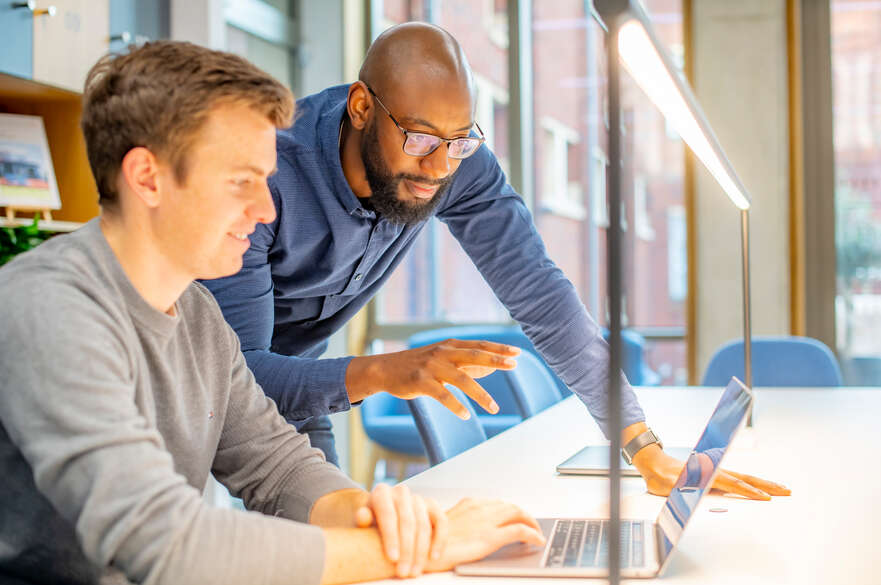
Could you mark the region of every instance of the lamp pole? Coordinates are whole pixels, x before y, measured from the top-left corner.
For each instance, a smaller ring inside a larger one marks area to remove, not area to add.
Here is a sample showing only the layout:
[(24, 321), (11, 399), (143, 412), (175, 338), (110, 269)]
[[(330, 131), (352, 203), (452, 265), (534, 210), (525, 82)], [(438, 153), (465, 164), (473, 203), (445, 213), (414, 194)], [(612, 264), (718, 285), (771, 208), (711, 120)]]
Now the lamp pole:
[(607, 187), (609, 210), (609, 226), (607, 232), (607, 253), (609, 325), (608, 410), (610, 422), (610, 447), (609, 462), (610, 484), (610, 515), (608, 539), (608, 552), (609, 580), (611, 585), (618, 585), (620, 581), (620, 538), (621, 528), (620, 491), (621, 483), (620, 462), (622, 425), (621, 414), (621, 333), (622, 321), (621, 316), (623, 289), (622, 274), (621, 186), (622, 182), (621, 108), (620, 83), (621, 70), (618, 39), (620, 28), (619, 16), (627, 7), (628, 1), (604, 2), (604, 21), (607, 27), (607, 79), (609, 130), (608, 138), (609, 160)]
[(723, 151), (688, 84), (680, 77), (669, 55), (653, 32), (651, 25), (639, 2), (632, 0), (593, 0), (594, 7), (607, 33), (607, 61), (609, 140), (609, 164), (607, 186), (609, 206), (609, 227), (607, 233), (609, 309), (609, 333), (608, 407), (610, 440), (610, 467), (609, 575), (611, 584), (620, 583), (620, 502), (621, 394), (622, 387), (621, 368), (622, 249), (621, 208), (622, 166), (620, 77), (622, 68), (626, 68), (640, 87), (655, 104), (713, 176), (734, 205), (741, 209), (745, 375), (747, 386), (752, 387), (749, 262), (749, 216), (750, 198)]
[[(749, 223), (749, 209), (741, 209), (742, 271), (742, 281), (744, 345), (744, 373), (746, 386), (752, 390), (751, 344), (751, 321), (750, 266)], [(746, 426), (753, 426), (753, 413), (751, 404)]]

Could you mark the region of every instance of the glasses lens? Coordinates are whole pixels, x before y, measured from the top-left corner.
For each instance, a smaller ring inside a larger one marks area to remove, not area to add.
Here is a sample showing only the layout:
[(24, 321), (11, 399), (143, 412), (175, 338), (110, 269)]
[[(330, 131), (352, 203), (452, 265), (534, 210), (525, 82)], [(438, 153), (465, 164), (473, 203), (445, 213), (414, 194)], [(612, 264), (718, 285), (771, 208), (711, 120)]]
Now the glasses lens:
[(408, 132), (404, 147), (405, 153), (414, 156), (423, 156), (428, 154), (435, 150), (442, 141), (440, 138), (429, 134), (416, 133)]
[(482, 142), (477, 138), (461, 138), (450, 142), (449, 144), (448, 157), (458, 159), (466, 158), (474, 153)]

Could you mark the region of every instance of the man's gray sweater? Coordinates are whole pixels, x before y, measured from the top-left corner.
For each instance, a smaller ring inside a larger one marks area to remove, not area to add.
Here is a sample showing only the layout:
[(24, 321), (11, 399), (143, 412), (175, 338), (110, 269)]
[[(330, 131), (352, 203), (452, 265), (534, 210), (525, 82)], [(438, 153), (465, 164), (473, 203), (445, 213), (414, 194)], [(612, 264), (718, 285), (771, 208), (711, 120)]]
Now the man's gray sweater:
[[(311, 506), (323, 493), (356, 486), (287, 423), (257, 385), (242, 356), (235, 333), (229, 328), (209, 291), (193, 282), (175, 303), (176, 315), (170, 316), (151, 307), (130, 283), (101, 231), (96, 219), (75, 233), (53, 239), (0, 269), (0, 483), (0, 579), (17, 577), (25, 582), (84, 583), (122, 577), (140, 583), (226, 584), (318, 583), (323, 569), (324, 539), (320, 529), (306, 524)], [(200, 495), (210, 472), (244, 502), (250, 512), (211, 508)]]

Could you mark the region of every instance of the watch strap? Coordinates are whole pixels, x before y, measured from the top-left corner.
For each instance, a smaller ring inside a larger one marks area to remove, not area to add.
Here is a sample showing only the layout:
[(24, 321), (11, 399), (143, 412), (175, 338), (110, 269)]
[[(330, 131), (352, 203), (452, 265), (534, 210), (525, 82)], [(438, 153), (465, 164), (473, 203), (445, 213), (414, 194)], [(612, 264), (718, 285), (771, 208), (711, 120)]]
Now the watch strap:
[(636, 453), (646, 446), (656, 443), (663, 449), (663, 445), (660, 439), (651, 429), (647, 429), (629, 441), (622, 449), (622, 456), (628, 465), (632, 464), (632, 460)]

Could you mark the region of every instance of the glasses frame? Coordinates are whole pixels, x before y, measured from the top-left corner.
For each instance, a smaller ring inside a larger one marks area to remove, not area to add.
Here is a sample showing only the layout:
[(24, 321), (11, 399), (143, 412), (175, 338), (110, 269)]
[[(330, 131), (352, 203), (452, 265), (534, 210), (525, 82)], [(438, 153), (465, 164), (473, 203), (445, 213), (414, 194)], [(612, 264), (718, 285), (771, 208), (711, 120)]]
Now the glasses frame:
[[(486, 141), (485, 135), (479, 125), (474, 121), (474, 125), (479, 133), (477, 137), (470, 136), (453, 138), (446, 138), (425, 132), (417, 132), (408, 130), (401, 125), (394, 117), (379, 97), (370, 86), (365, 83), (365, 87), (404, 136), (404, 140), (402, 144), (402, 151), (409, 156), (418, 157), (423, 157), (428, 156), (438, 149), (443, 144), (447, 144), (448, 157), (457, 160), (463, 160), (475, 154)], [(440, 142), (427, 152), (423, 154), (413, 154), (406, 152), (405, 147), (410, 134), (428, 136), (438, 139)], [(478, 145), (474, 150), (464, 157), (449, 156), (449, 143), (463, 139), (478, 140)]]

